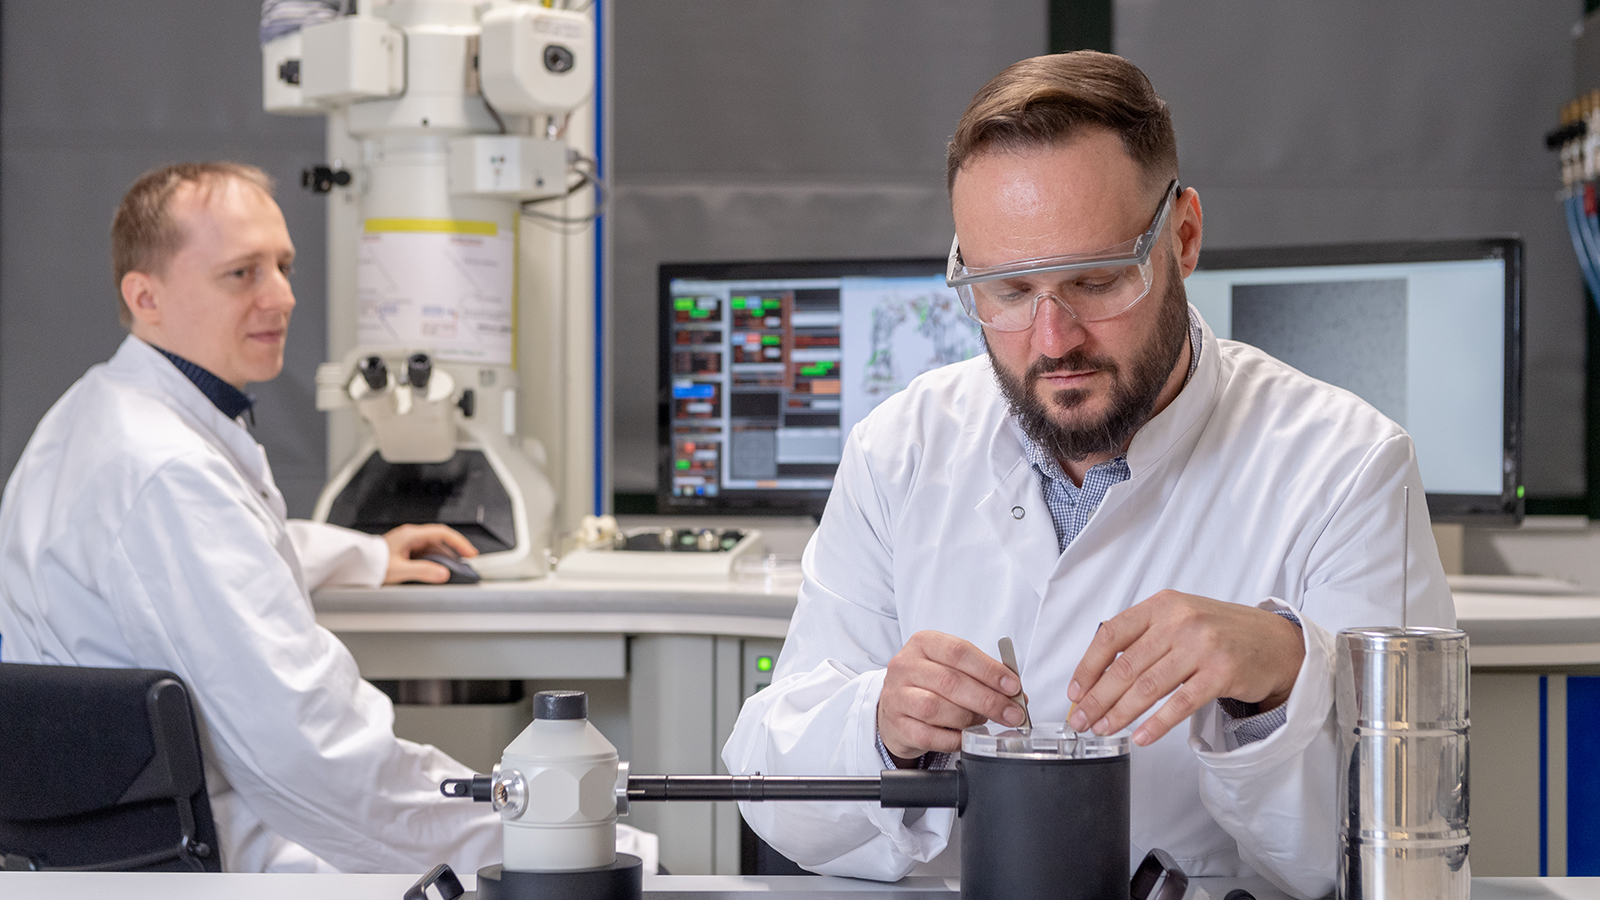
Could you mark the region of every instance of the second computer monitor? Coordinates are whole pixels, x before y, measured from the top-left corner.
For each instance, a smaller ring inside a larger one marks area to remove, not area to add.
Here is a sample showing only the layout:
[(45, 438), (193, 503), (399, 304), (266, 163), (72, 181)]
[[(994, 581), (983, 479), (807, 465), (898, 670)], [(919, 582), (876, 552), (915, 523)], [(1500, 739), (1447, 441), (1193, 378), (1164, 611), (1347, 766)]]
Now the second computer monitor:
[(851, 426), (922, 372), (983, 353), (979, 327), (964, 315), (955, 292), (944, 284), (945, 259), (913, 259), (662, 265), (660, 269), (661, 313), (660, 473), (657, 502), (661, 510), (821, 512)]

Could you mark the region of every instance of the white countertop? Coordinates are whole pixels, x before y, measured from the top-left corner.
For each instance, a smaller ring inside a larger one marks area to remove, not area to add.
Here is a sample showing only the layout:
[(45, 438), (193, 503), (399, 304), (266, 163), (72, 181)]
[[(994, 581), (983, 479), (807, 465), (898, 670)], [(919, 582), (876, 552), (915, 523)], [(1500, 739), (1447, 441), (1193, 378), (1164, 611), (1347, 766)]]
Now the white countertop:
[[(413, 585), (376, 588), (336, 588), (317, 592), (314, 601), (320, 623), (337, 632), (408, 631), (458, 632), (473, 631), (576, 633), (705, 633), (771, 637), (784, 637), (800, 583), (797, 577), (667, 581), (574, 579), (553, 575), (542, 579), (443, 586)], [(1600, 665), (1600, 596), (1456, 592), (1458, 624), (1472, 639), (1473, 666)]]
[(1471, 641), (1471, 659), (1473, 667), (1577, 665), (1600, 664), (1600, 597), (1577, 595), (1526, 595), (1458, 592), (1454, 595), (1459, 627), (1467, 632)]
[(609, 612), (665, 612), (752, 615), (786, 618), (792, 614), (800, 581), (796, 578), (754, 578), (679, 580), (608, 580), (567, 578), (554, 574), (540, 579), (449, 585), (400, 585), (371, 588), (327, 588), (316, 592), (313, 599), (318, 612)]

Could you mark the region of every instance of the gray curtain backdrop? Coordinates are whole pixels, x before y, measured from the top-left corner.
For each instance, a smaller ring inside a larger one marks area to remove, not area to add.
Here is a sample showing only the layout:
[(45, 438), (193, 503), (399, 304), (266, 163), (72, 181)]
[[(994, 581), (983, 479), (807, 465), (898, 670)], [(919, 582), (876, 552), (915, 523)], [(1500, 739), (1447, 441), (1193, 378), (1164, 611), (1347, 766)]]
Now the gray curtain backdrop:
[(1344, 0), (1334, 3), (1294, 3), (1277, 0), (1118, 0), (1115, 5), (1115, 50), (1142, 67), (1174, 111), (1184, 183), (1198, 189), (1205, 214), (1205, 244), (1214, 247), (1458, 237), (1513, 232), (1524, 237), (1526, 257), (1526, 405), (1525, 484), (1532, 495), (1583, 493), (1584, 296), (1557, 194), (1558, 164), (1541, 140), (1573, 92), (1571, 27), (1583, 16), (1581, 0), (1530, 3), (1499, 0)]
[(0, 8), (0, 336), (0, 477), (8, 477), (35, 425), (52, 403), (90, 366), (109, 358), (126, 334), (117, 319), (109, 255), (109, 223), (122, 193), (144, 170), (169, 162), (225, 158), (259, 165), (272, 175), (298, 254), (293, 282), (298, 303), (292, 318), (285, 370), (277, 380), (249, 387), (258, 398), (255, 433), (266, 449), (292, 515), (309, 515), (325, 475), (324, 416), (314, 410), (314, 370), (325, 354), (323, 199), (300, 190), (299, 171), (323, 156), (324, 120), (269, 116), (261, 110), (261, 66), (257, 33), (260, 4), (249, 0), (143, 0), (136, 2), (59, 3), (46, 0), (6, 0)]

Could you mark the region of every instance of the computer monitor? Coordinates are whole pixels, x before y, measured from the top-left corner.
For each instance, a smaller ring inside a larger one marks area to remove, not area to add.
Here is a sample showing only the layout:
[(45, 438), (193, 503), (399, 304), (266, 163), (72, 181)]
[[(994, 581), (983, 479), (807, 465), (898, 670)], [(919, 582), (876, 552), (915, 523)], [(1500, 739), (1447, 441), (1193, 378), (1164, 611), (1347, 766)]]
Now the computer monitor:
[(662, 512), (750, 513), (756, 512), (821, 514), (850, 428), (876, 406), (920, 373), (983, 353), (979, 327), (964, 315), (955, 292), (944, 284), (944, 258), (669, 264), (659, 266), (660, 329), (658, 510)]
[[(821, 513), (850, 427), (919, 373), (982, 353), (981, 336), (944, 281), (945, 259), (676, 264), (660, 266), (660, 362), (658, 507), (660, 511)], [(1522, 245), (1515, 237), (1470, 240), (1206, 250), (1186, 285), (1189, 298), (1219, 337), (1252, 343), (1302, 371), (1357, 393), (1407, 429), (1414, 440), (1431, 516), (1436, 522), (1514, 523), (1522, 517), (1521, 457), (1521, 385)]]
[(1487, 239), (1202, 251), (1199, 267), (1186, 281), (1188, 297), (1218, 336), (1252, 344), (1309, 375), (1353, 391), (1406, 429), (1413, 439), (1432, 520), (1501, 525), (1520, 521), (1524, 509), (1521, 476), (1522, 396), (1522, 244), (1515, 237)]

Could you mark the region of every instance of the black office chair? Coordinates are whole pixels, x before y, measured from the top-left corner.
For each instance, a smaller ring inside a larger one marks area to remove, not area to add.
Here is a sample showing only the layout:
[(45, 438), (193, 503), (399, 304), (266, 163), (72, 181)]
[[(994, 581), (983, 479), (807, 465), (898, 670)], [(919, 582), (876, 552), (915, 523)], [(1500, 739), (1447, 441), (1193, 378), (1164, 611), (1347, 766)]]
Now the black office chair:
[(174, 673), (162, 671), (0, 663), (0, 870), (151, 871), (221, 871), (221, 860), (204, 777), (196, 725), (186, 688)]

